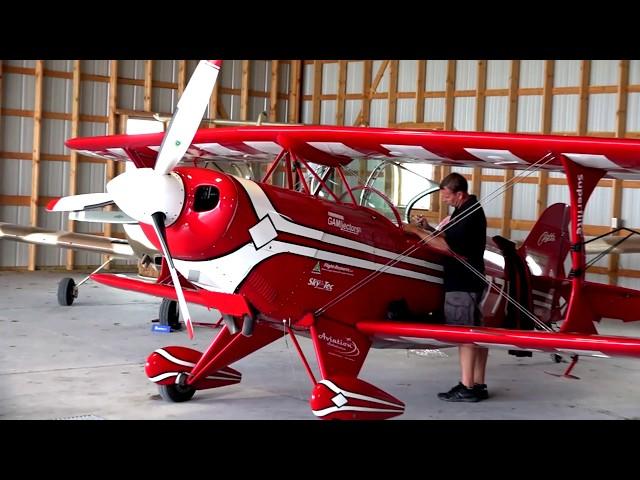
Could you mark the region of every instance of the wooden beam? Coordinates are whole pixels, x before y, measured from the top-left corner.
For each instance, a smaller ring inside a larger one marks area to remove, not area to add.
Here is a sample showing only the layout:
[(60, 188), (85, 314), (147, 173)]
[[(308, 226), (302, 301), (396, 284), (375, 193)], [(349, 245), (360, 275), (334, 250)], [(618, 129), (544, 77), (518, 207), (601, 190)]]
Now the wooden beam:
[(270, 122), (277, 122), (277, 112), (278, 90), (279, 66), (279, 60), (272, 60), (271, 63), (270, 92), (269, 111), (268, 118)]
[[(616, 116), (616, 138), (624, 138), (626, 133), (628, 92), (627, 94), (629, 79), (629, 60), (621, 60), (619, 64), (619, 74), (617, 107)], [(611, 217), (616, 218), (620, 220), (622, 216), (622, 203), (623, 195), (622, 180), (618, 179), (614, 179), (612, 189), (612, 202)], [(616, 283), (619, 270), (619, 254), (610, 254), (609, 259), (609, 277), (610, 283)], [(620, 237), (620, 231), (615, 235)]]
[(322, 65), (323, 65), (320, 61), (316, 60), (314, 63), (314, 69), (312, 105), (312, 124), (316, 125), (320, 125), (321, 113), (321, 108), (322, 78)]
[(240, 106), (240, 121), (248, 121), (249, 105), (249, 97), (250, 75), (250, 64), (249, 60), (242, 60), (242, 74), (241, 83)]
[(395, 125), (396, 121), (397, 107), (398, 83), (398, 74), (399, 60), (393, 60), (389, 62), (390, 77), (388, 95), (388, 112), (387, 125)]
[(586, 135), (587, 131), (588, 121), (589, 99), (589, 90), (588, 92), (590, 78), (591, 62), (590, 60), (583, 60), (581, 64), (581, 77), (579, 91), (579, 105), (578, 128), (578, 135)]
[(426, 72), (426, 60), (418, 60), (418, 67), (416, 83), (416, 97), (415, 120), (416, 123), (424, 123), (424, 100)]
[(152, 110), (152, 93), (153, 71), (153, 60), (145, 60), (145, 64), (144, 83), (144, 110), (151, 112)]
[(348, 65), (347, 61), (342, 60), (338, 62), (338, 84), (336, 118), (336, 124), (342, 126), (346, 123), (344, 121), (345, 105), (346, 86), (347, 80), (347, 73)]
[[(381, 65), (373, 81), (370, 82), (373, 64), (372, 61), (365, 61), (365, 68), (363, 81), (365, 94), (362, 107), (353, 125), (364, 125), (368, 126), (370, 121), (370, 104), (375, 92), (377, 91), (378, 86), (382, 79), (385, 71), (390, 62), (389, 60), (385, 60)], [(381, 94), (383, 99), (387, 97), (385, 94)]]
[(302, 72), (301, 60), (292, 60), (290, 64), (290, 86), (288, 116), (288, 123), (300, 123), (300, 102)]
[[(117, 127), (116, 120), (118, 80), (118, 60), (110, 60), (109, 87), (109, 95), (108, 100), (109, 104), (107, 125), (109, 135), (115, 135)], [(116, 163), (112, 160), (107, 160), (105, 168), (105, 179), (107, 183), (112, 179), (119, 173), (123, 172), (125, 167), (123, 161), (118, 167), (118, 173), (116, 171)], [(112, 225), (108, 223), (104, 223), (104, 236), (112, 237)], [(145, 62), (145, 108), (147, 105), (147, 98), (148, 94), (146, 85), (151, 83), (146, 81), (148, 66)], [(112, 264), (106, 264), (105, 269), (109, 270)], [(111, 205), (106, 207), (107, 211), (113, 210)], [(103, 262), (107, 260), (108, 255), (103, 255)]]
[[(553, 89), (555, 66), (555, 60), (545, 60), (544, 82), (543, 93), (543, 103), (542, 122), (541, 129), (543, 134), (550, 134), (552, 126)], [(549, 173), (545, 170), (539, 170), (538, 175), (538, 185), (536, 205), (536, 218), (540, 217), (547, 206), (548, 196), (548, 185)]]
[[(72, 90), (72, 111), (71, 138), (77, 137), (79, 133), (80, 91), (81, 64), (80, 60), (75, 60), (73, 65)], [(69, 185), (69, 195), (77, 195), (77, 173), (78, 155), (77, 151), (70, 150)], [(66, 267), (67, 270), (73, 270), (75, 261), (75, 252), (72, 248), (67, 250)], [(75, 221), (69, 219), (67, 226), (68, 231), (75, 232)]]
[[(520, 74), (520, 60), (512, 60), (509, 87), (508, 133), (514, 133), (517, 129), (517, 121), (518, 99), (517, 92), (519, 84)], [(501, 230), (501, 235), (506, 238), (510, 238), (513, 204), (513, 185), (505, 190), (503, 197), (503, 212)], [(505, 170), (503, 181), (505, 185), (513, 179), (513, 170)]]
[(178, 98), (181, 97), (184, 90), (186, 86), (186, 76), (187, 64), (186, 60), (178, 60), (178, 68), (177, 79), (178, 83), (177, 92)]
[[(41, 135), (43, 78), (44, 60), (37, 60), (35, 68), (35, 84), (34, 105), (33, 128), (32, 165), (32, 177), (30, 201), (30, 226), (37, 226), (38, 212), (39, 186), (40, 163), (41, 147)], [(28, 257), (28, 270), (33, 272), (36, 268), (36, 245), (30, 243)]]
[[(454, 97), (456, 74), (456, 66), (457, 62), (454, 60), (449, 60), (447, 66), (447, 74), (445, 88), (445, 111), (444, 130), (453, 130), (454, 118)], [(448, 212), (448, 206), (439, 198), (438, 205), (438, 217), (440, 221), (446, 217)], [(436, 169), (436, 173), (439, 173), (438, 181), (442, 181), (445, 177), (451, 173), (451, 166), (442, 166), (438, 169)]]
[[(485, 93), (486, 89), (487, 67), (487, 60), (479, 60), (477, 67), (476, 98), (475, 130), (480, 132), (484, 131), (484, 125), (486, 98)], [(474, 166), (472, 176), (472, 191), (479, 199), (481, 192), (481, 184), (482, 168)]]

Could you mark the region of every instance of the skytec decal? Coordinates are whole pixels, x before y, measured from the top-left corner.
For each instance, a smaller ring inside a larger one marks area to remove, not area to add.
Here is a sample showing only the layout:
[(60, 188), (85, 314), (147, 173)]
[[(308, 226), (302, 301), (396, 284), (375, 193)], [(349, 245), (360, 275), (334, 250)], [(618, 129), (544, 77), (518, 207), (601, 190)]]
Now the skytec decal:
[(308, 283), (307, 285), (312, 287), (315, 289), (331, 292), (333, 289), (334, 285), (332, 284), (328, 281), (319, 279), (312, 277), (308, 279)]
[(349, 223), (345, 223), (344, 216), (332, 212), (328, 212), (328, 225), (337, 227), (343, 232), (350, 233), (356, 235), (360, 235), (362, 228), (358, 226), (353, 225)]

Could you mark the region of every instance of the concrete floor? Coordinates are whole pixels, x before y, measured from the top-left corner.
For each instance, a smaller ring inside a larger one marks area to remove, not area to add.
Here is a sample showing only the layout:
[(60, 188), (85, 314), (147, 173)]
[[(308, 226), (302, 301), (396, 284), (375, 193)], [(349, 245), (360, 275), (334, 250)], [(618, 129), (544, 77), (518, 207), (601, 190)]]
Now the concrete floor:
[[(143, 368), (146, 356), (159, 346), (182, 345), (204, 350), (216, 331), (206, 327), (196, 328), (194, 341), (189, 341), (185, 333), (153, 333), (151, 320), (158, 316), (159, 299), (115, 289), (89, 282), (80, 287), (80, 296), (70, 308), (57, 305), (56, 294), (58, 280), (70, 274), (47, 272), (0, 272), (0, 419), (304, 419), (314, 419), (308, 403), (311, 385), (290, 341), (280, 340), (232, 365), (243, 373), (243, 381), (237, 385), (198, 392), (190, 402), (175, 404), (167, 403), (161, 399), (155, 386), (146, 378)], [(360, 377), (397, 397), (407, 405), (401, 419), (640, 419), (640, 360), (618, 358), (610, 359), (581, 358), (574, 372), (582, 380), (573, 380), (546, 375), (544, 371), (563, 372), (567, 364), (554, 364), (547, 353), (519, 359), (495, 349), (490, 353), (487, 382), (492, 396), (489, 400), (474, 404), (445, 403), (436, 398), (436, 393), (447, 389), (457, 382), (459, 375), (457, 349), (449, 349), (429, 356), (398, 350), (371, 350)], [(640, 336), (640, 326), (611, 321), (601, 324), (600, 333)], [(195, 321), (216, 319), (205, 308), (189, 305)], [(300, 337), (301, 345), (317, 373), (310, 340)], [(72, 273), (77, 283), (83, 274)]]

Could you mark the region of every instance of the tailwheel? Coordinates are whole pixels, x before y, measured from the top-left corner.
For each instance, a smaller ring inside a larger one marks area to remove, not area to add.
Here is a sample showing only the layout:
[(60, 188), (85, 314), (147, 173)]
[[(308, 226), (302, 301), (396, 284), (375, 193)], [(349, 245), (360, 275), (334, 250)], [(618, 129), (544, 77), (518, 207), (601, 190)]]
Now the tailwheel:
[(78, 290), (74, 280), (69, 277), (65, 277), (59, 282), (58, 286), (57, 297), (59, 305), (64, 306), (70, 306), (78, 295)]
[(162, 300), (159, 311), (159, 323), (166, 326), (166, 325), (170, 326), (171, 330), (176, 331), (181, 330), (182, 326), (179, 320), (179, 312), (177, 306), (177, 302), (166, 298)]
[(186, 375), (181, 373), (176, 380), (177, 383), (166, 385), (158, 385), (160, 394), (165, 401), (172, 402), (182, 402), (189, 401), (194, 395), (196, 390), (191, 386), (184, 384), (184, 380), (186, 380)]

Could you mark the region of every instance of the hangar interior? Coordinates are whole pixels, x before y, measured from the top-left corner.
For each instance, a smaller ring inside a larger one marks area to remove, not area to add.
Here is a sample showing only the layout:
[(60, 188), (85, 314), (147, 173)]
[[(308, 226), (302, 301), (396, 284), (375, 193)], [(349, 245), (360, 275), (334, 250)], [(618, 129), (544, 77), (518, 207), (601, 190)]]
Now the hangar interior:
[[(551, 134), (640, 139), (640, 60), (437, 60), (225, 60), (201, 126), (220, 128), (244, 124), (266, 125), (273, 123), (431, 129), (436, 130)], [(125, 170), (124, 162), (106, 161), (68, 149), (63, 142), (72, 137), (163, 131), (198, 62), (194, 60), (1, 60), (0, 69), (0, 222), (126, 239), (122, 225), (70, 221), (65, 213), (46, 212), (47, 203), (58, 197), (104, 191), (107, 182)], [(129, 292), (104, 293), (89, 283), (69, 315), (55, 305), (56, 283), (63, 277), (83, 278), (107, 259), (102, 254), (0, 240), (0, 277), (2, 281), (4, 346), (5, 370), (0, 375), (9, 386), (0, 405), (0, 418), (58, 418), (92, 414), (93, 402), (83, 409), (63, 400), (59, 410), (40, 400), (32, 409), (20, 407), (17, 399), (36, 398), (37, 387), (50, 370), (66, 370), (76, 360), (90, 373), (122, 368), (133, 375), (149, 348), (138, 349), (134, 336), (147, 346), (158, 344), (158, 335), (149, 333), (149, 320), (157, 315), (158, 300)], [(522, 241), (546, 207), (558, 202), (569, 203), (569, 191), (564, 173), (539, 171), (522, 180), (496, 200), (483, 205), (488, 221), (487, 233)], [(375, 185), (401, 209), (424, 188), (424, 176), (438, 182), (453, 170), (467, 177), (471, 192), (482, 198), (513, 178), (514, 170), (420, 165), (410, 171), (390, 168), (379, 176)], [(621, 226), (640, 230), (640, 176), (600, 179), (585, 212), (584, 233), (589, 239)], [(253, 411), (227, 406), (234, 413), (209, 415), (203, 402), (189, 409), (186, 418), (308, 418), (302, 392), (304, 379), (276, 395), (263, 366), (262, 375), (243, 398)], [(609, 409), (607, 397), (588, 397), (582, 386), (570, 393), (586, 400), (563, 402), (560, 386), (553, 384), (558, 418), (639, 418), (640, 412), (623, 402), (640, 393), (640, 387), (614, 397), (621, 410)], [(600, 258), (587, 272), (589, 280), (639, 289), (640, 255), (611, 253)], [(528, 408), (520, 402), (510, 411), (473, 409), (465, 414), (430, 404), (413, 411), (407, 418), (545, 418), (546, 399), (537, 398), (534, 386), (526, 389), (540, 406)], [(414, 387), (425, 379), (424, 361), (435, 363), (430, 382), (445, 372), (454, 377), (456, 356), (424, 359), (418, 354), (383, 352), (371, 362), (377, 366), (396, 361), (410, 364), (406, 379), (396, 364), (389, 369)], [(163, 407), (146, 417), (143, 408), (126, 411), (96, 406), (97, 416), (110, 418), (181, 418), (175, 405)], [(97, 368), (101, 361), (85, 349), (64, 361), (59, 360), (75, 346), (101, 343), (102, 334), (115, 342), (104, 354), (105, 370)], [(499, 376), (505, 385), (533, 364), (505, 357), (498, 361), (504, 370)], [(34, 351), (33, 345), (46, 347), (46, 337), (69, 329), (76, 331), (53, 355)], [(594, 373), (602, 382), (623, 382), (624, 371), (638, 380), (639, 366), (615, 361), (619, 376)], [(436, 223), (447, 215), (447, 207), (434, 199), (423, 206), (425, 215)], [(266, 397), (277, 396), (294, 405), (269, 413), (260, 410)], [(32, 393), (16, 397), (19, 373), (31, 370)], [(361, 161), (351, 167), (355, 178), (366, 178), (373, 170), (373, 162)], [(118, 404), (117, 388), (97, 387), (110, 376), (87, 383)], [(105, 270), (136, 271), (134, 260), (116, 259)], [(289, 370), (290, 345), (277, 345), (271, 350), (288, 352), (277, 371)], [(25, 308), (30, 303), (40, 320), (48, 318), (46, 327), (40, 327)], [(82, 384), (71, 397), (85, 401)], [(636, 326), (624, 325), (632, 335), (640, 336)], [(79, 317), (91, 318), (91, 323), (79, 326)], [(131, 403), (154, 395), (131, 396)], [(71, 372), (55, 382), (71, 382)], [(116, 332), (128, 328), (127, 341)], [(106, 308), (110, 302), (118, 307), (115, 314)], [(194, 317), (206, 317), (208, 312), (196, 310)], [(118, 361), (118, 341), (125, 355)], [(271, 361), (264, 352), (257, 363)], [(512, 393), (501, 407), (518, 398)], [(32, 344), (27, 339), (34, 334), (40, 339)], [(412, 393), (419, 404), (423, 393)], [(228, 393), (224, 404), (235, 403)], [(116, 323), (115, 333), (105, 331)]]

